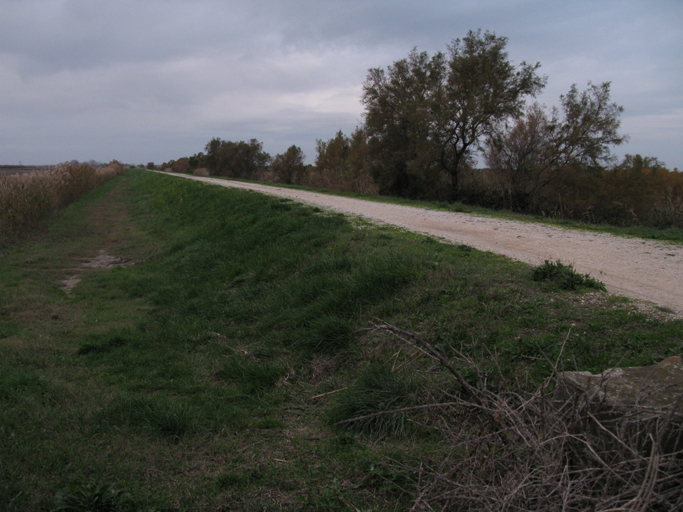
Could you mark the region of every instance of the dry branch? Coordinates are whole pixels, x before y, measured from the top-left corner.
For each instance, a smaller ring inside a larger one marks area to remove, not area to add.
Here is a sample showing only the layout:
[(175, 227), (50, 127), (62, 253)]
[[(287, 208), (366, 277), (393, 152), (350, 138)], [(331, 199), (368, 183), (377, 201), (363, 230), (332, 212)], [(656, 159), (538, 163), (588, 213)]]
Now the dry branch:
[[(596, 393), (561, 402), (548, 395), (550, 379), (531, 392), (520, 387), (499, 392), (474, 387), (466, 381), (457, 367), (477, 363), (461, 352), (451, 361), (419, 336), (381, 321), (373, 323), (374, 329), (390, 333), (398, 340), (437, 360), (461, 385), (463, 397), (448, 395), (453, 401), (380, 412), (376, 415), (435, 408), (438, 417), (431, 424), (451, 447), (449, 455), (439, 460), (424, 458), (418, 468), (391, 461), (414, 474), (417, 487), (412, 511), (448, 510), (570, 512), (577, 511), (612, 512), (683, 511), (683, 450), (667, 454), (663, 448), (667, 436), (672, 437), (673, 411), (658, 418), (644, 444), (642, 432), (628, 427), (651, 411), (639, 405), (614, 412), (607, 416), (595, 414), (593, 406), (605, 398)], [(680, 425), (675, 425), (674, 435), (682, 436)], [(545, 356), (557, 376), (557, 360), (554, 364)]]

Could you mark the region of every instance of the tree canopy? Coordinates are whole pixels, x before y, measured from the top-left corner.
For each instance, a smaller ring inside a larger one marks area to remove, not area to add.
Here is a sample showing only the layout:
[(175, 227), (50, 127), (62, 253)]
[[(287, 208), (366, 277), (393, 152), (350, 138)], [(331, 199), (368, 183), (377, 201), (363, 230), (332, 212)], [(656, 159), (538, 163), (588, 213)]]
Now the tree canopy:
[(300, 147), (293, 145), (288, 148), (284, 154), (277, 154), (270, 165), (270, 169), (280, 182), (287, 184), (299, 183), (302, 179), (306, 169), (305, 162), (305, 156)]
[(254, 138), (247, 142), (242, 141), (236, 142), (224, 141), (219, 138), (214, 138), (205, 145), (206, 154), (205, 159), (206, 165), (212, 175), (217, 175), (248, 179), (256, 177), (257, 172), (262, 170), (269, 165), (271, 158), (263, 149), (263, 144)]
[(514, 209), (526, 210), (532, 205), (541, 191), (557, 179), (559, 175), (576, 169), (593, 170), (601, 169), (614, 161), (610, 147), (625, 142), (626, 137), (618, 133), (623, 108), (610, 100), (610, 82), (598, 85), (589, 83), (586, 90), (579, 92), (577, 86), (573, 85), (567, 94), (560, 97), (561, 107), (552, 109), (549, 115), (538, 103), (533, 105), (510, 126), (500, 125), (488, 135), (485, 154), (487, 165), (502, 175), (509, 201), (508, 206)]
[(370, 70), (364, 85), (365, 127), (370, 138), (376, 178), (384, 191), (401, 195), (416, 195), (422, 180), (436, 178), (436, 172), (444, 172), (450, 177), (452, 197), (457, 197), (459, 174), (470, 153), (479, 147), (480, 142), (499, 122), (522, 113), (526, 97), (536, 95), (545, 84), (545, 79), (536, 73), (541, 64), (530, 65), (523, 62), (517, 67), (511, 63), (505, 50), (507, 39), (488, 32), (470, 31), (465, 38), (455, 40), (449, 45), (447, 54), (439, 52), (431, 57), (425, 52), (412, 51), (406, 59), (402, 59), (389, 66), (387, 72), (380, 68)]

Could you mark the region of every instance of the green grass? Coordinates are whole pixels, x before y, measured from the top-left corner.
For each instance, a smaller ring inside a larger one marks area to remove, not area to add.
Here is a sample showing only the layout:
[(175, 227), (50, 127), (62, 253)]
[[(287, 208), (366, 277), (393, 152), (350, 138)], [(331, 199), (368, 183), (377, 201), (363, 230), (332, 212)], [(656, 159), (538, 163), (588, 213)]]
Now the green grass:
[(312, 191), (319, 193), (361, 199), (369, 201), (391, 204), (395, 204), (460, 213), (464, 213), (524, 222), (540, 223), (563, 228), (608, 233), (620, 236), (650, 239), (679, 244), (683, 242), (683, 229), (674, 227), (663, 229), (647, 226), (620, 226), (605, 224), (593, 224), (567, 219), (540, 215), (519, 213), (506, 210), (498, 210), (457, 202), (447, 202), (419, 200), (388, 196), (383, 196), (326, 189), (314, 189), (310, 187), (295, 185), (288, 185), (280, 183), (256, 182), (249, 180), (212, 176), (212, 178), (245, 182), (268, 186)]
[[(55, 509), (59, 496), (84, 500), (116, 490), (127, 497), (115, 506), (147, 510), (406, 510), (415, 487), (412, 474), (385, 463), (386, 458), (418, 464), (420, 455), (445, 450), (437, 436), (417, 423), (429, 424), (430, 415), (382, 415), (369, 421), (334, 426), (337, 421), (424, 402), (458, 390), (449, 377), (410, 347), (367, 329), (375, 317), (416, 332), (446, 354), (464, 350), (494, 376), (537, 382), (550, 374), (545, 357), (556, 360), (564, 343), (562, 367), (597, 372), (616, 364), (645, 366), (682, 350), (682, 322), (665, 322), (642, 315), (629, 302), (598, 291), (565, 291), (552, 282), (535, 282), (531, 267), (463, 246), (452, 246), (393, 228), (354, 224), (346, 218), (280, 199), (139, 171), (131, 171), (87, 194), (56, 216), (47, 229), (2, 251), (0, 265), (0, 508), (10, 511)], [(102, 251), (137, 263), (125, 268), (83, 268), (82, 263)], [(68, 293), (60, 282), (77, 273), (82, 280)], [(473, 384), (486, 377), (461, 369)]]
[(605, 284), (587, 274), (580, 274), (576, 272), (571, 264), (566, 265), (559, 261), (554, 262), (546, 260), (543, 264), (534, 269), (533, 278), (536, 281), (548, 281), (555, 282), (562, 290), (575, 290), (583, 288), (588, 288), (602, 291), (606, 291)]

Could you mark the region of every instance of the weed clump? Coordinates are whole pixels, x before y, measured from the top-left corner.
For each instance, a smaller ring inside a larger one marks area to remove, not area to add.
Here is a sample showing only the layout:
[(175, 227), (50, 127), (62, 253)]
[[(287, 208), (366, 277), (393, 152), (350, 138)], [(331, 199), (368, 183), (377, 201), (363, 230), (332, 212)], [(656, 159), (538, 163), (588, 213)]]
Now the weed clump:
[(546, 260), (543, 265), (539, 266), (534, 269), (533, 276), (533, 281), (551, 281), (556, 283), (562, 290), (576, 290), (582, 288), (588, 288), (606, 291), (605, 285), (588, 274), (581, 274), (575, 271), (572, 264), (566, 265), (560, 261), (554, 262)]
[(257, 361), (244, 356), (235, 356), (228, 359), (218, 373), (218, 376), (223, 379), (234, 382), (242, 388), (247, 394), (257, 394), (262, 393), (274, 387), (281, 378), (285, 375), (286, 371), (284, 368), (264, 361)]
[(91, 482), (84, 484), (71, 484), (56, 495), (54, 512), (134, 512), (139, 509), (133, 502), (130, 495), (119, 490), (115, 490), (108, 485), (103, 483), (95, 483)]
[(403, 413), (386, 414), (390, 411), (403, 408), (411, 404), (411, 393), (416, 389), (412, 381), (394, 371), (385, 363), (376, 362), (370, 364), (363, 370), (355, 384), (344, 392), (329, 412), (329, 421), (369, 437), (379, 439), (398, 434), (404, 433), (406, 428), (406, 417)]

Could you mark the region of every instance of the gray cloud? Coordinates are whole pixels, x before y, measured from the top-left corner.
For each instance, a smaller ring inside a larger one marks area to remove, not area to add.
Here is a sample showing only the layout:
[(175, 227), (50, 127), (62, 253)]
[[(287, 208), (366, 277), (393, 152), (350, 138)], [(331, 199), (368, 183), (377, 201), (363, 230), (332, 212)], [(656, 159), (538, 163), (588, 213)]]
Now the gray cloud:
[(671, 166), (683, 167), (683, 150), (679, 149), (683, 126), (682, 72), (677, 53), (683, 45), (683, 5), (677, 1), (614, 0), (569, 2), (558, 0), (401, 1), (217, 0), (119, 0), (0, 0), (0, 163), (52, 163), (73, 158), (106, 160), (116, 158), (133, 163), (168, 160), (200, 151), (212, 136), (233, 140), (258, 138), (273, 155), (297, 143), (313, 161), (315, 138), (331, 138), (340, 128), (349, 133), (361, 119), (360, 89), (369, 67), (384, 67), (405, 56), (413, 46), (431, 53), (445, 49), (452, 39), (465, 36), (469, 29), (491, 30), (509, 38), (508, 51), (513, 62), (541, 62), (549, 83), (540, 100), (550, 106), (574, 83), (612, 81), (613, 99), (624, 106), (623, 131), (631, 135), (631, 143), (619, 151), (657, 155)]

